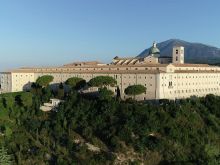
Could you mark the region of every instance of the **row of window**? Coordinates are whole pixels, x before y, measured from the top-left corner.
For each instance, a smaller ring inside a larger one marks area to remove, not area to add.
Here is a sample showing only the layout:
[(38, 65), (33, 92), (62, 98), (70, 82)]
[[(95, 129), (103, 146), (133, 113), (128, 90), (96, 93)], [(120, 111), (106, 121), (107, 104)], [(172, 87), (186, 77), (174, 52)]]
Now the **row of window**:
[[(174, 76), (170, 75), (169, 78), (170, 79), (172, 79), (172, 77), (175, 79), (179, 79), (183, 78), (181, 79), (196, 78), (220, 78), (220, 75), (212, 75), (206, 76), (208, 75), (204, 76)], [(53, 75), (55, 77), (68, 77), (71, 75), (66, 75), (60, 74), (58, 75), (50, 74), (48, 75)], [(18, 75), (14, 75), (17, 77), (25, 77), (23, 76), (27, 77), (29, 76), (31, 77), (34, 75), (24, 75), (20, 74), (20, 76)], [(130, 76), (125, 76), (122, 78), (133, 78)], [(163, 76), (162, 75), (162, 79), (166, 79), (169, 77)], [(117, 78), (121, 78), (121, 76), (119, 76), (115, 75), (116, 80)], [(88, 77), (88, 78), (93, 76), (86, 76), (84, 77)], [(137, 77), (140, 78), (142, 78), (142, 76)], [(83, 78), (84, 76), (84, 75), (81, 75)], [(146, 75), (145, 78), (146, 79), (147, 79)], [(152, 75), (150, 78), (152, 79)], [(136, 76), (133, 77), (136, 78)], [(41, 74), (44, 75), (46, 74)], [(4, 79), (3, 77), (2, 79)]]
[[(133, 67), (131, 68), (127, 68), (121, 67), (123, 68), (79, 68), (63, 69), (36, 69), (33, 71), (43, 72), (43, 71), (45, 72), (50, 71), (48, 72), (55, 71), (61, 71), (59, 72), (68, 71), (78, 71), (78, 70), (82, 71), (97, 70), (97, 71), (104, 70), (114, 70), (112, 71), (117, 70), (143, 70), (143, 67), (137, 68), (138, 67), (134, 68)], [(150, 67), (148, 68), (144, 68), (144, 70), (159, 70), (159, 67)]]
[[(20, 74), (20, 77), (28, 77), (28, 76), (32, 77), (34, 75), (26, 75)], [(19, 75), (14, 75), (17, 77), (19, 77)]]
[[(136, 78), (142, 79), (141, 78), (147, 79), (149, 77), (145, 76), (146, 77), (138, 76), (123, 76), (123, 78), (130, 78), (128, 79), (133, 78), (131, 79)], [(120, 76), (116, 76), (118, 75), (114, 76), (114, 78), (117, 78), (115, 79), (120, 78), (122, 77)], [(150, 76), (149, 78), (152, 79), (154, 77)]]
[[(178, 78), (176, 79), (182, 79), (180, 78), (184, 79), (187, 78), (185, 79), (192, 78), (220, 78), (220, 74), (219, 76), (217, 75), (215, 76), (174, 76), (174, 79)], [(168, 78), (168, 77), (164, 76), (166, 77), (162, 77), (162, 79), (164, 79)], [(169, 77), (171, 80), (172, 78), (172, 76)]]
[[(50, 74), (48, 75), (52, 75), (55, 77), (53, 78), (60, 77), (67, 77), (65, 78), (72, 77), (78, 77), (87, 78), (91, 78), (94, 76), (90, 75), (63, 75), (59, 74), (59, 75)], [(143, 76), (145, 77), (139, 76), (123, 76), (123, 78), (133, 78), (131, 79), (136, 78), (142, 79), (140, 78), (148, 79), (148, 78), (152, 79), (154, 77), (150, 76), (151, 77)], [(116, 75), (114, 75), (114, 77), (115, 79), (122, 78), (122, 76)]]
[(178, 94), (183, 93), (189, 93), (200, 92), (204, 92), (219, 91), (220, 89), (218, 88), (204, 88), (206, 89), (202, 88), (204, 89), (194, 89), (180, 90), (176, 90), (172, 92), (171, 90), (170, 93), (170, 94), (175, 93), (175, 94), (178, 93)]
[[(124, 86), (129, 85), (127, 86), (134, 85), (136, 84), (128, 83), (123, 83)], [(152, 86), (151, 82), (149, 85), (150, 86)], [(147, 84), (144, 84), (144, 86), (147, 86)], [(120, 86), (122, 83), (119, 83)]]
[[(208, 85), (213, 84), (211, 85), (219, 84), (220, 86), (219, 82), (197, 82), (199, 83), (195, 82), (196, 83), (193, 82), (191, 83), (178, 83), (178, 86), (192, 85)], [(175, 86), (177, 85), (175, 84), (174, 84), (171, 82), (169, 82), (168, 85), (168, 87)], [(167, 86), (164, 82), (162, 85), (163, 86)]]
[[(41, 72), (48, 72), (46, 71), (52, 72), (54, 71), (59, 72), (72, 71), (76, 71), (80, 70), (81, 71), (98, 70), (96, 71), (101, 70), (144, 70), (142, 69), (149, 70), (159, 70), (159, 67), (144, 67), (146, 68), (140, 67), (122, 67), (118, 68), (114, 67), (102, 67), (92, 68), (94, 67), (88, 68), (82, 68), (84, 67), (80, 68), (79, 67), (77, 68), (65, 68), (49, 69), (34, 69), (34, 71)], [(216, 69), (210, 68), (204, 68), (194, 67), (196, 68), (191, 67), (187, 68), (187, 67), (182, 68), (180, 67), (176, 67), (176, 70), (192, 70), (196, 71), (209, 70), (213, 71), (215, 70), (219, 70), (215, 68)], [(175, 60), (178, 61), (178, 60), (179, 59)]]

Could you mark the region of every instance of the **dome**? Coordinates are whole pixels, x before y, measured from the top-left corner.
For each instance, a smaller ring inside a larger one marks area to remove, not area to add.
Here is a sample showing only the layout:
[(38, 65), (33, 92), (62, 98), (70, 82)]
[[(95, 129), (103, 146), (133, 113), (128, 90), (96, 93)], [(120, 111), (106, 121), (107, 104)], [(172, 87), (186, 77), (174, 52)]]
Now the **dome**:
[(159, 57), (160, 53), (160, 51), (157, 47), (155, 42), (154, 42), (152, 47), (151, 47), (149, 51), (149, 55), (152, 55), (156, 57)]

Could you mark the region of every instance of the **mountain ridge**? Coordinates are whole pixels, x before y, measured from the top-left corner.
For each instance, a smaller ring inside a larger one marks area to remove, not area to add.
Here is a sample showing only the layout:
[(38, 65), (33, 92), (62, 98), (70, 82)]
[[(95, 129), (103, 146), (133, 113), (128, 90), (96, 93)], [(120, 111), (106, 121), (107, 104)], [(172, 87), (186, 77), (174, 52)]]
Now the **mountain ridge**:
[[(212, 64), (219, 63), (220, 61), (220, 48), (213, 46), (201, 43), (194, 42), (190, 42), (179, 39), (171, 39), (164, 41), (157, 44), (157, 46), (160, 50), (161, 54), (161, 57), (168, 56), (172, 57), (172, 50), (173, 46), (179, 45), (184, 47), (185, 49), (185, 62), (190, 63), (208, 63)], [(147, 48), (138, 55), (137, 57), (144, 57), (148, 56), (148, 53), (150, 48)]]

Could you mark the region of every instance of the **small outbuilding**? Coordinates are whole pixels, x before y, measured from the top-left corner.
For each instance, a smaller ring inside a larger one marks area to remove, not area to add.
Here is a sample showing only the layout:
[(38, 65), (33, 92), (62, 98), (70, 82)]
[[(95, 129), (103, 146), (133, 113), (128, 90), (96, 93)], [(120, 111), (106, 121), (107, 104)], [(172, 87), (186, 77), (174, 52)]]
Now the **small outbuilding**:
[(50, 99), (50, 102), (48, 103), (43, 103), (45, 104), (41, 106), (40, 109), (45, 112), (53, 110), (57, 110), (56, 109), (59, 105), (62, 101), (63, 103), (63, 100), (57, 99)]

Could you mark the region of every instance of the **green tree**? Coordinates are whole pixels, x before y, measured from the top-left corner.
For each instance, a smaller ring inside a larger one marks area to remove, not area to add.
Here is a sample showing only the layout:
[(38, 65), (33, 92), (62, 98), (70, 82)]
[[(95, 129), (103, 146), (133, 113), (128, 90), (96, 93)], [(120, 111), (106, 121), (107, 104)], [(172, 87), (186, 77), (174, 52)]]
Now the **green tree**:
[(117, 82), (113, 77), (107, 76), (98, 76), (93, 78), (89, 81), (89, 85), (92, 86), (99, 87), (103, 88), (102, 87), (110, 86), (114, 86), (118, 83)]
[(0, 165), (11, 165), (12, 164), (12, 160), (11, 155), (8, 154), (6, 149), (2, 146), (0, 149)]
[(110, 100), (112, 97), (114, 93), (112, 92), (114, 91), (108, 90), (105, 86), (104, 88), (100, 88), (99, 91), (99, 96), (101, 100)]
[(83, 88), (86, 84), (86, 81), (84, 79), (76, 77), (72, 77), (68, 79), (67, 79), (65, 83), (65, 84), (69, 86), (73, 89), (77, 89), (76, 90)]
[(53, 81), (54, 77), (50, 75), (46, 75), (39, 77), (36, 81), (36, 83), (43, 87), (46, 87), (47, 86)]
[(12, 95), (7, 95), (9, 96), (6, 96), (2, 98), (4, 100), (2, 100), (5, 107), (10, 108), (12, 108), (14, 104), (15, 99), (14, 98)]
[(28, 92), (25, 92), (21, 94), (20, 97), (21, 104), (25, 107), (30, 107), (32, 104), (32, 93)]
[(142, 85), (130, 85), (132, 86), (128, 86), (125, 90), (125, 94), (127, 95), (131, 95), (134, 96), (134, 99), (136, 95), (139, 95), (145, 92), (146, 91), (146, 87), (145, 87)]
[(48, 87), (44, 87), (42, 90), (42, 101), (44, 102), (48, 102), (50, 99), (52, 95), (52, 92), (50, 86), (46, 86)]

